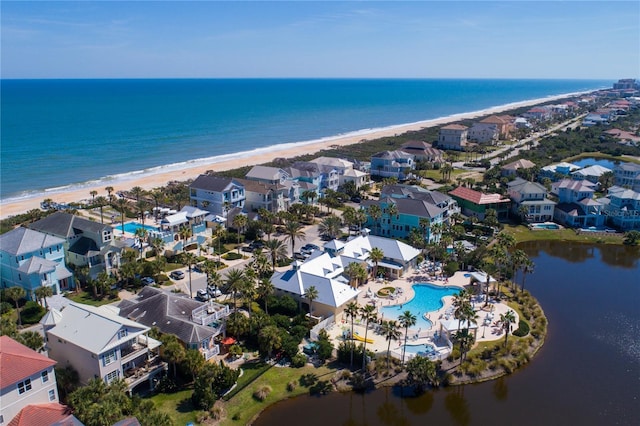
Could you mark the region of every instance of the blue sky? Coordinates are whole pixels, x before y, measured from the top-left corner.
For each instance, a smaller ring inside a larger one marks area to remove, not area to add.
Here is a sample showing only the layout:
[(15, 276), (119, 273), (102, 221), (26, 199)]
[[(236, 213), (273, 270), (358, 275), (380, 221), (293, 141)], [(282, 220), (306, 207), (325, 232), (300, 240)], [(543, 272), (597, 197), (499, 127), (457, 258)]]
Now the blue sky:
[(1, 72), (3, 78), (149, 78), (172, 77), (309, 77), (450, 78), (581, 78), (608, 79), (640, 77), (640, 1), (576, 1), (498, 1), (344, 2), (340, 1), (178, 2), (14, 2), (2, 0), (1, 23)]

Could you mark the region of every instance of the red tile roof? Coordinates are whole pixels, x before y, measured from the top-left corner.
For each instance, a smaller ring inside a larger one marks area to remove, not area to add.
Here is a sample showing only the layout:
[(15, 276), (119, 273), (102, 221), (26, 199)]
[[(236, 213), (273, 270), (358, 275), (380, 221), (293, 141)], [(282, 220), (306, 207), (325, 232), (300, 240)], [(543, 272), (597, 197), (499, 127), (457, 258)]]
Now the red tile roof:
[(478, 205), (498, 203), (505, 203), (511, 201), (508, 199), (503, 197), (499, 194), (485, 194), (481, 192), (468, 188), (460, 186), (449, 192), (449, 194), (471, 202)]
[(0, 336), (0, 389), (3, 389), (50, 367), (56, 364), (55, 361), (19, 343), (7, 336)]
[(7, 426), (37, 426), (50, 425), (54, 423), (59, 422), (68, 417), (71, 413), (69, 408), (58, 403), (47, 403), (45, 404), (32, 404), (25, 407), (15, 416)]

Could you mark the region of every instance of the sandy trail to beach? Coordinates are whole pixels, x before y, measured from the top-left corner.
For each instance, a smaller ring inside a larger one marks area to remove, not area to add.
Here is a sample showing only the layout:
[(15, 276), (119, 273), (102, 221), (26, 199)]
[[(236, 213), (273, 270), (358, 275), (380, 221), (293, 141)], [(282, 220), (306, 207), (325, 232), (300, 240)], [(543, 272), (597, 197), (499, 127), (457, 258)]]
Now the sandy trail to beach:
[(34, 209), (38, 209), (43, 200), (49, 198), (58, 203), (69, 203), (91, 198), (90, 191), (95, 190), (101, 195), (106, 196), (105, 186), (112, 186), (116, 192), (138, 186), (147, 190), (165, 185), (171, 181), (182, 181), (193, 179), (209, 170), (221, 171), (266, 163), (280, 157), (289, 158), (317, 152), (335, 145), (341, 146), (354, 144), (364, 140), (372, 140), (441, 125), (465, 119), (471, 119), (479, 117), (565, 98), (577, 94), (565, 94), (546, 98), (519, 102), (475, 112), (458, 114), (442, 118), (395, 126), (379, 130), (375, 130), (365, 135), (360, 134), (352, 136), (339, 136), (314, 143), (274, 150), (268, 153), (261, 153), (253, 156), (187, 167), (177, 171), (171, 171), (132, 178), (107, 184), (103, 183), (95, 186), (86, 186), (80, 189), (58, 192), (43, 192), (32, 197), (0, 204), (0, 218), (2, 219)]

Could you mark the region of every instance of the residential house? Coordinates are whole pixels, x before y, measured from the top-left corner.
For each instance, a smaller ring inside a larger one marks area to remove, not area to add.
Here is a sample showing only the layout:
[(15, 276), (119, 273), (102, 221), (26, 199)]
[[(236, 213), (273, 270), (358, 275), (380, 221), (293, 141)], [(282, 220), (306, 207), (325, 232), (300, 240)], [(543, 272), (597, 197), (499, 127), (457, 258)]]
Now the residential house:
[(558, 203), (554, 209), (554, 219), (560, 223), (572, 227), (578, 227), (585, 228), (594, 226), (599, 227), (603, 226), (605, 221), (605, 217), (602, 213), (603, 206), (599, 201), (592, 199), (595, 192), (595, 184), (587, 180), (580, 180), (564, 179), (560, 181), (553, 183), (551, 192), (558, 197)]
[(480, 144), (484, 144), (495, 145), (498, 143), (500, 132), (499, 132), (497, 124), (490, 123), (476, 122), (469, 128), (468, 133), (468, 140)]
[(514, 181), (508, 183), (508, 194), (512, 201), (512, 213), (517, 216), (523, 216), (529, 222), (540, 222), (551, 221), (553, 218), (555, 202), (547, 198), (547, 189), (542, 185), (535, 182), (530, 182), (517, 177)]
[(285, 187), (288, 192), (284, 195), (285, 199), (284, 204), (289, 205), (299, 202), (301, 192), (299, 183), (291, 178), (287, 172), (280, 168), (261, 166), (255, 166), (245, 175), (245, 179), (259, 182), (268, 185), (277, 185)]
[(529, 160), (525, 159), (519, 159), (506, 165), (501, 167), (501, 175), (506, 177), (513, 176), (517, 176), (517, 170), (521, 169), (526, 170), (531, 169), (536, 167), (536, 164)]
[(56, 212), (29, 225), (30, 229), (65, 239), (64, 247), (67, 264), (77, 266), (87, 266), (91, 277), (95, 278), (99, 272), (106, 271), (109, 275), (120, 266), (120, 256), (124, 245), (114, 240), (113, 235), (113, 228), (109, 225), (100, 223), (72, 214), (61, 212)]
[(338, 173), (338, 185), (341, 186), (348, 182), (353, 182), (356, 188), (359, 188), (368, 182), (368, 174), (358, 169), (354, 168), (354, 163), (344, 159), (332, 157), (319, 157), (309, 162), (317, 164), (325, 168), (335, 169)]
[(381, 196), (388, 196), (394, 198), (407, 198), (425, 201), (444, 210), (443, 219), (444, 223), (448, 221), (450, 216), (456, 213), (460, 213), (460, 209), (456, 201), (451, 197), (441, 192), (428, 190), (417, 185), (396, 184), (384, 186), (381, 191)]
[(243, 209), (246, 197), (244, 187), (237, 179), (226, 177), (220, 177), (208, 175), (200, 175), (189, 185), (190, 193), (190, 202), (191, 206), (200, 208), (218, 216), (226, 218), (229, 211), (235, 208)]
[(486, 125), (495, 125), (497, 129), (498, 133), (498, 138), (502, 140), (509, 139), (511, 135), (515, 128), (515, 118), (508, 115), (493, 115), (483, 119), (478, 123)]
[(296, 162), (291, 166), (286, 168), (285, 170), (292, 180), (296, 181), (299, 186), (300, 197), (306, 191), (315, 191), (318, 199), (322, 196), (325, 189), (329, 189), (337, 191), (339, 184), (339, 178), (338, 171), (334, 168), (324, 166), (309, 162)]
[(71, 302), (60, 311), (54, 325), (45, 326), (45, 335), (49, 356), (64, 366), (70, 365), (78, 372), (81, 384), (86, 384), (91, 378), (100, 377), (107, 384), (116, 379), (124, 379), (130, 391), (137, 386), (147, 382), (153, 387), (153, 378), (167, 369), (166, 363), (160, 361), (158, 353), (160, 342), (149, 337), (150, 327), (138, 323), (119, 316), (112, 306), (95, 307)]
[(463, 151), (467, 142), (468, 134), (468, 129), (466, 126), (458, 124), (450, 124), (440, 128), (437, 147), (442, 149)]
[(608, 172), (612, 172), (612, 170), (602, 166), (595, 164), (597, 165), (588, 166), (584, 168), (571, 172), (572, 179), (579, 180), (586, 180), (596, 184), (598, 183), (600, 177), (604, 174)]
[(598, 200), (604, 204), (603, 212), (607, 217), (607, 223), (625, 231), (632, 230), (640, 230), (640, 192), (624, 188), (617, 186), (609, 188), (607, 197)]
[(415, 161), (419, 161), (429, 163), (435, 165), (440, 165), (445, 162), (443, 151), (433, 147), (432, 144), (424, 141), (408, 141), (401, 146), (400, 150), (406, 153), (411, 154), (414, 156)]
[(175, 335), (186, 348), (199, 350), (207, 361), (221, 352), (216, 338), (224, 332), (224, 320), (229, 313), (228, 305), (221, 305), (212, 301), (202, 302), (190, 298), (184, 294), (172, 293), (151, 287), (145, 287), (132, 299), (123, 300), (118, 306), (120, 316), (142, 324), (148, 327), (156, 327), (163, 333)]
[(7, 336), (0, 336), (0, 425), (5, 425), (12, 421), (25, 407), (47, 404), (54, 404), (59, 407), (57, 385), (54, 367), (57, 362), (19, 343)]
[(625, 131), (615, 128), (603, 132), (604, 134), (612, 137), (620, 141), (620, 143), (628, 145), (638, 145), (640, 142), (640, 136), (636, 136), (633, 132)]
[(268, 184), (257, 181), (245, 179), (236, 179), (244, 186), (246, 199), (245, 202), (245, 210), (248, 212), (255, 212), (262, 208), (266, 210), (274, 213), (287, 210), (291, 203), (288, 197), (289, 191), (285, 186), (277, 184)]
[[(184, 246), (194, 243), (201, 245), (206, 241), (206, 219), (210, 212), (199, 208), (191, 206), (185, 206), (178, 212), (167, 215), (161, 219), (158, 231), (149, 231), (150, 238), (159, 237), (168, 245), (167, 249), (175, 251), (182, 250)], [(184, 229), (189, 229), (188, 233), (183, 232)], [(183, 238), (188, 235), (186, 239)]]
[(415, 167), (414, 156), (403, 151), (395, 150), (397, 151), (385, 151), (374, 154), (371, 158), (371, 176), (378, 176), (382, 178), (395, 178), (401, 181), (408, 179), (411, 172)]
[(538, 179), (541, 180), (548, 177), (551, 181), (556, 181), (565, 177), (570, 176), (572, 172), (580, 169), (580, 167), (576, 165), (570, 163), (564, 162), (559, 162), (561, 163), (552, 164), (541, 168), (541, 169), (538, 175)]
[(625, 162), (620, 162), (614, 166), (613, 173), (614, 171), (614, 177), (615, 185), (628, 188), (640, 193), (640, 164), (631, 163)]
[[(38, 426), (42, 425), (57, 426), (84, 426), (71, 412), (71, 408), (56, 402), (51, 403), (31, 404), (23, 408), (6, 426)], [(2, 421), (2, 416), (0, 413), (0, 424), (5, 425)]]
[(508, 218), (509, 210), (511, 202), (509, 198), (504, 197), (500, 194), (494, 193), (488, 194), (473, 190), (473, 189), (460, 186), (448, 193), (459, 205), (463, 214), (468, 217), (477, 217), (481, 222), (485, 218), (487, 209), (491, 209), (495, 210), (498, 219), (503, 220)]
[(35, 290), (40, 287), (50, 287), (55, 294), (74, 288), (75, 285), (72, 272), (66, 267), (64, 249), (65, 240), (61, 238), (26, 228), (18, 227), (0, 236), (0, 265), (1, 287), (6, 288), (17, 286), (24, 289), (29, 299), (36, 301)]
[(523, 117), (531, 120), (540, 121), (544, 121), (548, 120), (552, 118), (552, 112), (550, 108), (546, 106), (541, 106), (537, 107), (534, 107), (522, 114)]

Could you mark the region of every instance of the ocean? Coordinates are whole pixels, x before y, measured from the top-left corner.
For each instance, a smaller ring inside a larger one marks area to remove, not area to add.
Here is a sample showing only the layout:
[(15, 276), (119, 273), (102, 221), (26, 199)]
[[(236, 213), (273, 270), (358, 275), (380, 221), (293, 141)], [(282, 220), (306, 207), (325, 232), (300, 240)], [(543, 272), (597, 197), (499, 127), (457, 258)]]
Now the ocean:
[(139, 79), (87, 80), (1, 80), (0, 198), (2, 202), (85, 186), (107, 185), (129, 177), (181, 169), (195, 162), (212, 162), (270, 150), (278, 145), (306, 143), (346, 134), (365, 134), (371, 130), (474, 111), (532, 99), (611, 87), (612, 81), (592, 80), (390, 79)]

